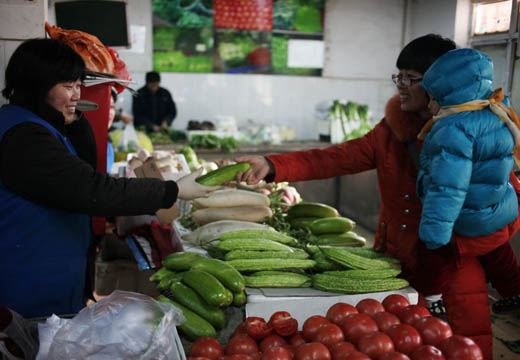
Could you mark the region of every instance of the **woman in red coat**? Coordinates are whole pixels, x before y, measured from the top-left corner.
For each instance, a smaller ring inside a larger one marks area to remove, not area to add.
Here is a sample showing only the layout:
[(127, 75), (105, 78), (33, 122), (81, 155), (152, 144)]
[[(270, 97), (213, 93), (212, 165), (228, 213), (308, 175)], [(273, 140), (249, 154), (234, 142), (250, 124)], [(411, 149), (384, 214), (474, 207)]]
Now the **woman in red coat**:
[[(253, 184), (264, 178), (277, 182), (286, 181), (292, 182), (333, 177), (376, 169), (381, 203), (381, 207), (374, 246), (400, 259), (403, 267), (403, 275), (419, 292), (423, 284), (417, 273), (420, 243), (418, 233), (422, 205), (416, 195), (416, 183), (417, 171), (414, 159), (418, 154), (421, 143), (417, 139), (418, 132), (431, 116), (427, 106), (429, 99), (420, 84), (421, 76), (437, 58), (446, 52), (455, 48), (453, 41), (431, 34), (414, 40), (401, 51), (397, 61), (399, 73), (393, 77), (399, 93), (389, 100), (385, 109), (385, 118), (363, 137), (345, 142), (339, 145), (321, 149), (267, 156), (245, 156), (235, 160), (249, 162), (254, 166), (244, 174), (239, 174), (238, 179)], [(485, 275), (477, 257), (460, 257), (452, 274), (451, 286), (443, 296), (449, 322), (455, 333), (473, 338), (480, 346), (486, 359), (492, 359), (492, 343), (491, 326)], [(513, 230), (507, 227), (501, 230), (503, 236), (510, 236)]]

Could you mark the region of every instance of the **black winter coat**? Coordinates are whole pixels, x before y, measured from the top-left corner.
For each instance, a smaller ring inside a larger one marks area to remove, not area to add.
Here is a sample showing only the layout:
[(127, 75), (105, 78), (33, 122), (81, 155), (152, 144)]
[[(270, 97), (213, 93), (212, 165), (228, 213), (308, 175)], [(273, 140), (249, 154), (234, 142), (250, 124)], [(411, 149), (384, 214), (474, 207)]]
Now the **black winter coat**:
[(170, 126), (177, 114), (176, 106), (169, 91), (167, 89), (160, 87), (155, 94), (151, 93), (146, 86), (144, 86), (138, 90), (138, 95), (134, 98), (132, 107), (135, 127), (145, 125), (148, 132), (151, 131), (154, 124), (160, 126), (164, 120)]

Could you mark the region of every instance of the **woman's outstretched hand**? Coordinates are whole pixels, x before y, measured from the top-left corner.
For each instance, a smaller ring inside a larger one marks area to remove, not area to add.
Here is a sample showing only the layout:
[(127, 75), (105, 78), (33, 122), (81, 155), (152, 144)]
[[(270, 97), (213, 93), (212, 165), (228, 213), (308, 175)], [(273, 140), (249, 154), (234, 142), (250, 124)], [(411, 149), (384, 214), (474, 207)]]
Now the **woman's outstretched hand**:
[(270, 163), (265, 157), (257, 155), (252, 156), (245, 156), (239, 157), (234, 160), (237, 162), (247, 162), (251, 164), (251, 168), (244, 173), (240, 172), (238, 173), (236, 179), (238, 183), (243, 181), (251, 185), (257, 184), (260, 180), (264, 179), (267, 175), (275, 173)]
[(201, 168), (177, 180), (177, 184), (179, 189), (178, 196), (180, 199), (187, 200), (191, 200), (196, 198), (205, 197), (209, 196), (210, 193), (221, 188), (221, 186), (206, 186), (199, 184), (194, 180), (203, 174), (203, 168)]

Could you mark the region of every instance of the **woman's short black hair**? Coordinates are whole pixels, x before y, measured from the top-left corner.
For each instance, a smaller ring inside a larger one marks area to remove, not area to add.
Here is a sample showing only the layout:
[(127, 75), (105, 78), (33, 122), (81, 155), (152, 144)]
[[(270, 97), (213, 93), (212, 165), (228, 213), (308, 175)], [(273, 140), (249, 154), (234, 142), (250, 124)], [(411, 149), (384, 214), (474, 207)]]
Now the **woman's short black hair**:
[(449, 39), (436, 34), (429, 34), (424, 36), (414, 39), (403, 48), (398, 57), (396, 64), (398, 69), (403, 69), (414, 70), (424, 74), (437, 58), (447, 52), (456, 48), (455, 42)]
[(8, 63), (5, 73), (5, 87), (1, 92), (6, 99), (31, 108), (45, 102), (49, 91), (53, 86), (61, 82), (83, 80), (85, 75), (85, 64), (80, 55), (69, 46), (59, 40), (39, 38), (24, 41), (13, 53)]

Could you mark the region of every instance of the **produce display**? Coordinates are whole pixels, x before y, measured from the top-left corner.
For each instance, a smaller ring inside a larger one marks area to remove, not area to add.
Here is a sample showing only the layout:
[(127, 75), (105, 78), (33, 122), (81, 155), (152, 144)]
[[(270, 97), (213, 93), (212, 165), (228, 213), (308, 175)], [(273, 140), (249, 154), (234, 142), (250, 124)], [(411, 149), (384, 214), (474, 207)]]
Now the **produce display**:
[[(310, 316), (301, 324), (283, 309), (274, 309), (271, 318), (249, 317), (235, 328), (233, 335), (227, 344), (222, 344), (210, 337), (200, 337), (190, 346), (188, 359), (222, 359), (309, 360), (313, 359), (328, 360), (354, 360), (387, 359), (422, 360), (426, 359), (451, 360), (460, 359), (479, 360), (483, 359), (482, 352), (476, 343), (469, 338), (454, 334), (449, 324), (440, 319), (423, 314), (428, 309), (414, 305), (406, 305), (409, 301), (401, 295), (393, 294), (388, 296), (381, 302), (371, 298), (362, 299), (355, 305), (339, 302), (331, 306), (326, 313)], [(410, 323), (404, 322), (410, 311), (415, 313), (415, 320)]]

